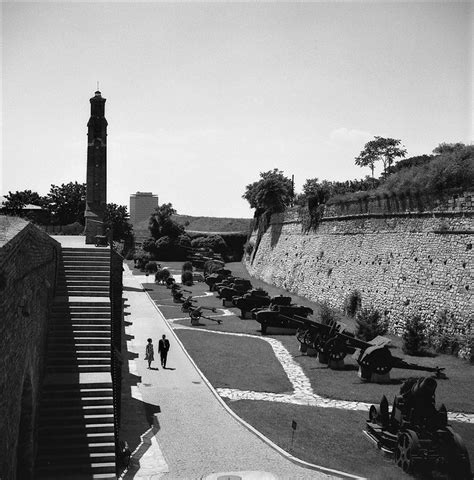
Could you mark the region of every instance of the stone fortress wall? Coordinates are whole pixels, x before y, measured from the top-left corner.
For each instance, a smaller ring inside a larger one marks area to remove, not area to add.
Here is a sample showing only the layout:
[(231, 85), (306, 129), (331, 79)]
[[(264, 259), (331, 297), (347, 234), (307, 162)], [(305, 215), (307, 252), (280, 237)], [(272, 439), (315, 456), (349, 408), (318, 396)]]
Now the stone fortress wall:
[(54, 296), (58, 272), (60, 253), (60, 244), (33, 225), (19, 218), (0, 216), (0, 412), (0, 450), (2, 454), (0, 461), (0, 477), (5, 479), (30, 478), (35, 455), (36, 418), (43, 366), (47, 328), (47, 321)]
[[(347, 205), (342, 210), (333, 205), (315, 228), (304, 234), (303, 223), (296, 209), (272, 216), (270, 225), (259, 241), (257, 231), (253, 232), (249, 242), (255, 246), (252, 254), (246, 257), (246, 265), (250, 273), (260, 279), (316, 301), (323, 301), (341, 310), (346, 297), (355, 290), (361, 291), (362, 307), (374, 307), (387, 317), (390, 331), (401, 335), (406, 318), (419, 313), (432, 329), (440, 322), (439, 313), (446, 311), (448, 320), (447, 333), (465, 335), (473, 332), (474, 221), (473, 194), (466, 194), (461, 201), (451, 199), (435, 211), (347, 214)], [(379, 207), (368, 204), (367, 212)]]

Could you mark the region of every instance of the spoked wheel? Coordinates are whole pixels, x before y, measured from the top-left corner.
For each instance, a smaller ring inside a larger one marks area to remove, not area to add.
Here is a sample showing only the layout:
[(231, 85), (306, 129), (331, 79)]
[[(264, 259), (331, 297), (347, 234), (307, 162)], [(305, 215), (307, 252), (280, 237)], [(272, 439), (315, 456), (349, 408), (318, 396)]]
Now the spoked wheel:
[(472, 475), (468, 452), (466, 447), (460, 435), (453, 431), (451, 427), (447, 427), (451, 437), (450, 445), (448, 451), (448, 467), (451, 478), (455, 480), (468, 480), (472, 479)]
[(409, 431), (399, 434), (397, 446), (395, 453), (395, 460), (398, 466), (402, 468), (404, 472), (408, 473), (412, 473), (415, 463), (414, 456), (418, 450), (418, 439), (415, 433), (411, 431)]

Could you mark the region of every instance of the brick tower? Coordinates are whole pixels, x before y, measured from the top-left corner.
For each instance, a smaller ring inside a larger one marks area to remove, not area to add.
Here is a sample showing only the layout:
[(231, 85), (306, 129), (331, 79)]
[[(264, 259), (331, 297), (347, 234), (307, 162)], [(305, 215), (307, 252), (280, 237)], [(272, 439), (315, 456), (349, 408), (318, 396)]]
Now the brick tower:
[(95, 235), (104, 235), (105, 231), (103, 222), (106, 206), (106, 182), (107, 178), (106, 171), (106, 159), (107, 121), (104, 116), (106, 99), (101, 97), (101, 91), (96, 91), (94, 97), (90, 99), (91, 109), (91, 115), (87, 125), (88, 129), (87, 172), (86, 196), (85, 227), (86, 244), (92, 244), (96, 242)]

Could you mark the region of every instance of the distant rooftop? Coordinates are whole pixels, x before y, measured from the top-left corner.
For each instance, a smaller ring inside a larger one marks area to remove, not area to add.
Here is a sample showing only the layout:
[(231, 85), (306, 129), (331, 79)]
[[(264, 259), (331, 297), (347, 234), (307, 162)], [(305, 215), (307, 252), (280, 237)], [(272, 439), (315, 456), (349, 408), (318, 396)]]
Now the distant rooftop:
[(151, 193), (153, 192), (139, 192), (139, 191), (134, 194), (131, 194), (131, 196), (156, 196), (158, 195)]

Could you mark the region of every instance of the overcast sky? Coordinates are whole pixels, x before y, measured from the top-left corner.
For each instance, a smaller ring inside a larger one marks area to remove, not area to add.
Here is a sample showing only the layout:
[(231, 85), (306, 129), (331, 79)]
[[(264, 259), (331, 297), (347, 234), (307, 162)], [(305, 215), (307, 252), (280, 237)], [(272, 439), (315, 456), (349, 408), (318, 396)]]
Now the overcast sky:
[(258, 179), (259, 173), (277, 167), (290, 177), (294, 173), (297, 192), (307, 178), (342, 180), (364, 177), (370, 170), (354, 166), (354, 158), (374, 134), (401, 139), (410, 156), (431, 152), (440, 142), (472, 141), (472, 2), (383, 3), (379, 2), (322, 3), (3, 3), (2, 7), (2, 71), (3, 123), (1, 194), (27, 188), (46, 195), (51, 184), (85, 180), (89, 102), (99, 80), (108, 119), (108, 201), (129, 206), (129, 195), (138, 191), (151, 191), (159, 196), (160, 203), (171, 202), (180, 213), (191, 215), (249, 217), (252, 213), (242, 196), (246, 185)]

